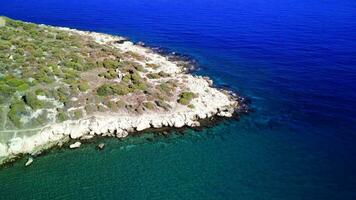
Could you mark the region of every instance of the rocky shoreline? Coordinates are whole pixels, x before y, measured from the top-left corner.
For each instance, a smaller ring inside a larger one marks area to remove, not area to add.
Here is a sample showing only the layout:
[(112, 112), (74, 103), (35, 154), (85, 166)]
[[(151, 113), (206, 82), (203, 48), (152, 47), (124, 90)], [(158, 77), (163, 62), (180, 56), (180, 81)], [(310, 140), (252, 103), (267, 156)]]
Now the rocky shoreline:
[(226, 90), (218, 89), (213, 87), (213, 83), (208, 77), (194, 76), (186, 72), (189, 71), (189, 63), (185, 60), (181, 61), (175, 57), (171, 59), (167, 56), (159, 54), (153, 50), (142, 45), (137, 45), (124, 38), (100, 33), (88, 32), (81, 31), (65, 28), (57, 28), (59, 29), (91, 37), (99, 43), (109, 44), (121, 50), (131, 51), (149, 58), (163, 66), (161, 70), (179, 79), (182, 77), (191, 91), (197, 94), (197, 98), (193, 99), (191, 103), (194, 107), (193, 109), (178, 104), (172, 105), (172, 110), (165, 112), (147, 112), (140, 114), (134, 113), (117, 113), (113, 112), (99, 113), (76, 120), (70, 120), (59, 123), (50, 124), (40, 129), (37, 134), (27, 137), (14, 137), (5, 144), (0, 144), (0, 165), (12, 161), (21, 155), (29, 154), (34, 156), (39, 154), (45, 150), (56, 146), (60, 146), (65, 142), (72, 140), (87, 140), (98, 136), (122, 138), (135, 133), (151, 129), (158, 129), (166, 127), (175, 129), (185, 127), (196, 127), (201, 125), (201, 121), (205, 119), (210, 119), (215, 116), (224, 117), (231, 117), (238, 112), (246, 112), (246, 107), (241, 98)]

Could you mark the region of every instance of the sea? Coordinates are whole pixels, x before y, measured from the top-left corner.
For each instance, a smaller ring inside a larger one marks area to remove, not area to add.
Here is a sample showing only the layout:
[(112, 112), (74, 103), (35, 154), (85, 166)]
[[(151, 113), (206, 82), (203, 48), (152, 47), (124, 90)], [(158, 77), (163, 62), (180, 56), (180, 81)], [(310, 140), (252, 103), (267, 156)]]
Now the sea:
[[(37, 158), (30, 167), (25, 167), (26, 157), (0, 169), (0, 200), (17, 199), (101, 199), (212, 200), (262, 200), (266, 199), (295, 200), (356, 200), (356, 0), (350, 0), (49, 0), (0, 0), (0, 15), (24, 21), (72, 28), (124, 36), (135, 42), (143, 42), (147, 45), (188, 56), (197, 62), (196, 75), (209, 76), (217, 87), (229, 89), (248, 99), (250, 110), (249, 114), (219, 122), (203, 128), (173, 131), (167, 136), (147, 132), (121, 140), (110, 138), (97, 139), (75, 150), (55, 149)], [(106, 143), (105, 149), (100, 151), (95, 150), (96, 144)]]

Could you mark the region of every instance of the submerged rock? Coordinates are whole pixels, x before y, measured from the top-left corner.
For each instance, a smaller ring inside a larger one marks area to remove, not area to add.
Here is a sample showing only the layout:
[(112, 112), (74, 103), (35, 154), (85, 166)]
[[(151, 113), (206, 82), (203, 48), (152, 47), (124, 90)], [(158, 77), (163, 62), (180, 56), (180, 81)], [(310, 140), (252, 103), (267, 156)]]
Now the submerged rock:
[(105, 146), (105, 144), (103, 143), (101, 143), (97, 145), (97, 149), (99, 150), (103, 150)]

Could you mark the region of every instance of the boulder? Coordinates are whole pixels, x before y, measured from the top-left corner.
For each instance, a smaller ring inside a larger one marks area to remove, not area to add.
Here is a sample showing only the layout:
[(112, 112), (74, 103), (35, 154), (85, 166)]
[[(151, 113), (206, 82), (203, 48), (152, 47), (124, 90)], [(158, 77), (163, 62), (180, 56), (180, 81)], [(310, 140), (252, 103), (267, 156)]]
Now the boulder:
[(26, 167), (31, 165), (33, 162), (33, 158), (31, 157), (30, 156), (25, 164)]
[(185, 125), (185, 121), (184, 116), (180, 115), (176, 115), (175, 118), (172, 118), (173, 124), (174, 122), (174, 127), (179, 128), (183, 127)]
[(123, 138), (127, 136), (128, 134), (128, 132), (124, 130), (120, 129), (118, 129), (118, 131), (116, 135), (117, 138)]
[(69, 146), (71, 149), (78, 148), (81, 146), (81, 142), (78, 141), (74, 143)]

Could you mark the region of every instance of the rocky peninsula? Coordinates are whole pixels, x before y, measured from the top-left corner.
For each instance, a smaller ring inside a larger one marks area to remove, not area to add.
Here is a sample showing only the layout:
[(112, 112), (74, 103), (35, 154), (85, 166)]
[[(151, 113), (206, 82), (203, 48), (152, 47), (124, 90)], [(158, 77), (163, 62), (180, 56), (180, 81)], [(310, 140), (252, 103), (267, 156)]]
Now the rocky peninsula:
[(171, 59), (148, 48), (129, 41), (126, 38), (99, 33), (82, 31), (66, 28), (38, 25), (14, 20), (4, 17), (0, 17), (0, 160), (0, 164), (10, 161), (23, 154), (37, 155), (46, 149), (63, 144), (64, 141), (90, 139), (96, 136), (106, 136), (123, 138), (134, 132), (139, 132), (151, 128), (171, 127), (175, 128), (200, 126), (200, 120), (210, 118), (214, 116), (231, 117), (242, 106), (235, 96), (227, 91), (213, 87), (213, 82), (207, 77), (195, 76), (188, 73), (189, 64), (178, 59)]

